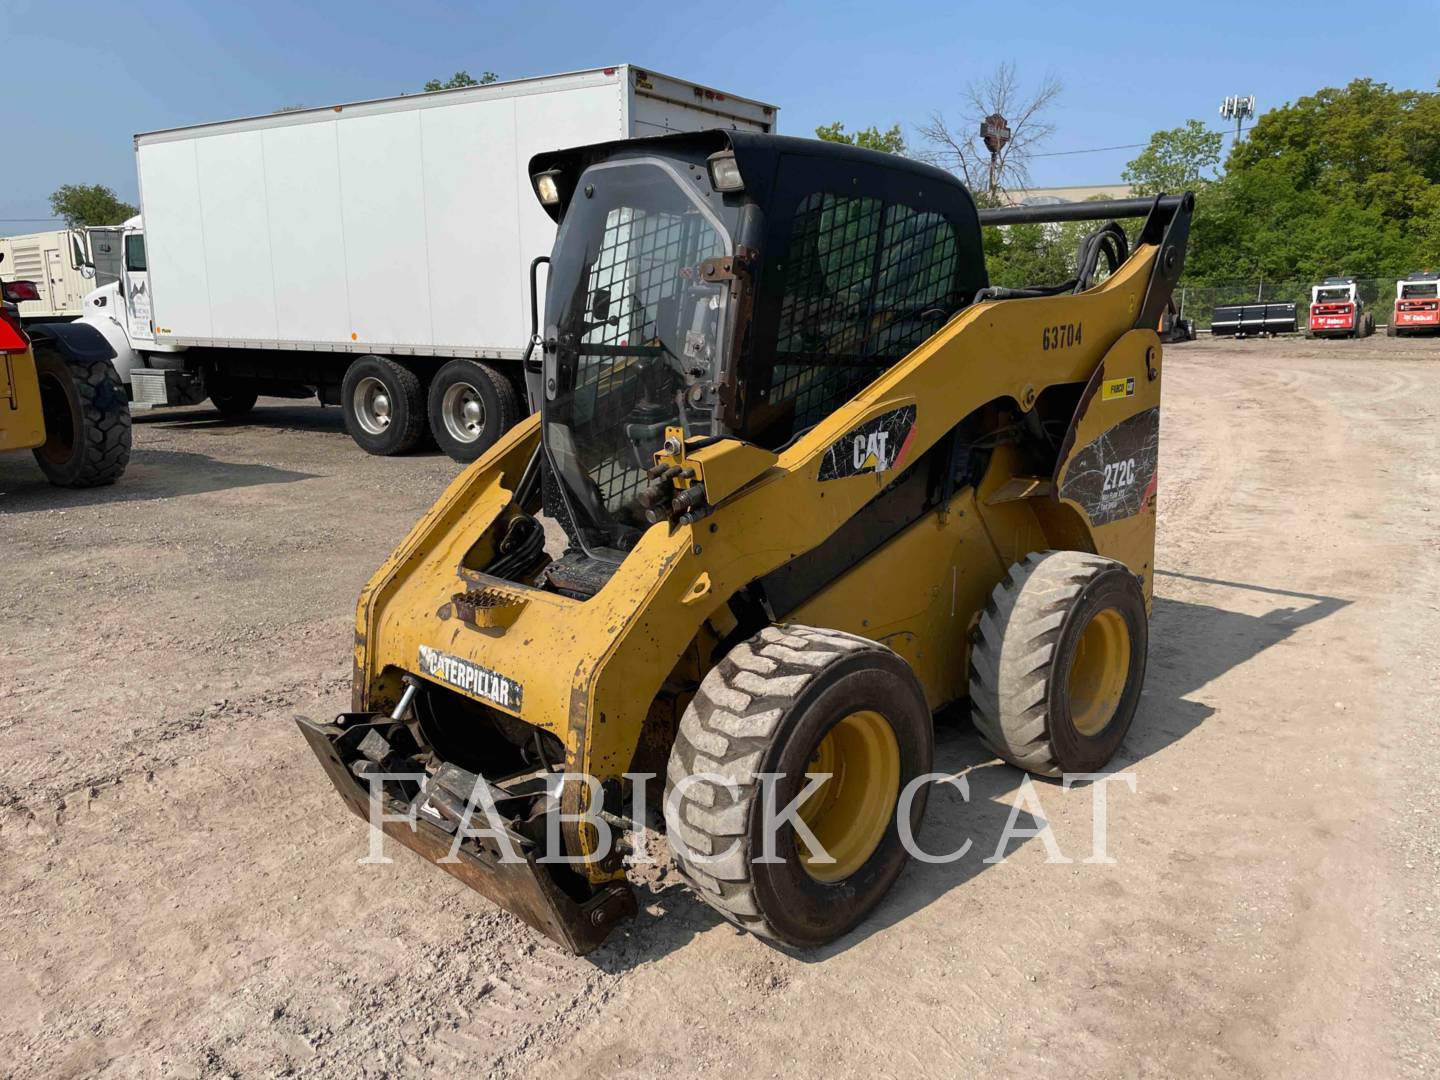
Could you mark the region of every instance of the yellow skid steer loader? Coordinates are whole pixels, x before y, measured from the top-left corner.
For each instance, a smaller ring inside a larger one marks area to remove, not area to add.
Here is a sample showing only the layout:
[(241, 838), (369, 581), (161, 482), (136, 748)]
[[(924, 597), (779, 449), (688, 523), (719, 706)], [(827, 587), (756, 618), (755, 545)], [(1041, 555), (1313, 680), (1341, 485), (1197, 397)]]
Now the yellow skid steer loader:
[[(698, 895), (735, 924), (785, 946), (818, 946), (855, 926), (895, 882), (924, 811), (936, 711), (965, 699), (983, 741), (1005, 760), (1044, 776), (1101, 769), (1126, 735), (1143, 685), (1153, 566), (1161, 361), (1158, 327), (1184, 260), (1193, 196), (980, 211), (956, 177), (912, 161), (840, 145), (720, 130), (543, 153), (530, 164), (537, 197), (559, 224), (528, 379), (539, 410), (465, 470), (370, 581), (357, 606), (352, 709), (329, 724), (300, 720), (304, 736), (353, 810), (572, 950), (587, 952), (636, 907), (620, 836), (659, 804), (679, 867)], [(1144, 217), (1134, 243), (1113, 220), (1082, 242), (1072, 281), (1008, 290), (988, 285), (981, 225)]]

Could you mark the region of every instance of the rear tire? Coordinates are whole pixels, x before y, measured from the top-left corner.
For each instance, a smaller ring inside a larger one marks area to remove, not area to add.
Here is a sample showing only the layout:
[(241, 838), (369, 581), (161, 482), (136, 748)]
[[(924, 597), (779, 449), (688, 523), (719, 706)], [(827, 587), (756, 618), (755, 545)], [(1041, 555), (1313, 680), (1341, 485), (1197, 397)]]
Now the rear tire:
[(361, 357), (350, 364), (342, 382), (341, 403), (347, 430), (356, 443), (369, 453), (381, 456), (401, 454), (415, 447), (424, 433), (424, 391), (419, 377), (407, 367), (386, 357), (370, 355)]
[[(684, 715), (670, 756), (666, 788), (666, 818), (677, 865), (700, 897), (732, 923), (768, 939), (797, 947), (821, 946), (851, 929), (879, 903), (905, 866), (907, 854), (898, 834), (898, 797), (911, 780), (931, 770), (934, 743), (931, 717), (918, 681), (903, 658), (873, 641), (841, 632), (792, 625), (771, 627), (733, 649), (708, 673)], [(763, 861), (766, 790), (774, 795), (773, 809), (785, 808), (805, 788), (810, 767), (832, 778), (807, 798), (800, 813), (831, 859), (817, 858), (788, 823), (777, 831), (773, 851), (779, 861)], [(918, 828), (927, 795), (922, 785), (910, 806), (910, 828)], [(714, 774), (733, 782), (733, 792), (723, 784), (691, 777)]]
[(40, 468), (53, 484), (78, 489), (112, 484), (125, 472), (131, 452), (131, 417), (125, 390), (110, 360), (76, 360), (44, 345), (34, 349), (47, 441), (33, 451)]
[(1392, 321), (1386, 328), (1386, 336), (1391, 337), (1398, 337), (1398, 326)]
[(523, 409), (512, 382), (492, 366), (478, 361), (459, 359), (449, 361), (436, 374), (430, 385), (427, 410), (430, 433), (441, 450), (457, 462), (475, 461), (523, 417)]
[(1035, 553), (1013, 566), (994, 591), (979, 623), (979, 638), (971, 652), (970, 687), (973, 721), (984, 742), (1000, 757), (1021, 768), (1045, 776), (1098, 771), (1112, 758), (1130, 728), (1142, 689), (1148, 648), (1148, 622), (1143, 593), (1136, 577), (1120, 562), (1074, 550)]

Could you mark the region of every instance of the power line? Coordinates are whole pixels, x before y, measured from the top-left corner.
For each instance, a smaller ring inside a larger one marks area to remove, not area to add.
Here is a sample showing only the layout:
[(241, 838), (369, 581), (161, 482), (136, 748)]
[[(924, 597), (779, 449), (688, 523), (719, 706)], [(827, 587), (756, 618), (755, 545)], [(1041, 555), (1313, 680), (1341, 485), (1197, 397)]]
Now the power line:
[(40, 218), (0, 218), (0, 222), (11, 223), (33, 223), (55, 221), (60, 221), (65, 219), (57, 217), (42, 217)]
[(1149, 142), (1144, 143), (1128, 144), (1096, 148), (1031, 154), (1032, 158), (1064, 156), (1104, 152), (1137, 148), (1147, 146)]
[[(1095, 153), (1142, 148), (1149, 145), (1149, 141), (1141, 143), (1120, 145), (1086, 149), (1031, 154), (1030, 158), (1041, 158)], [(1223, 138), (1236, 136), (1237, 132), (1228, 130), (1206, 132), (1209, 134), (1218, 134)], [(1239, 130), (1249, 130), (1256, 125), (1251, 124)]]

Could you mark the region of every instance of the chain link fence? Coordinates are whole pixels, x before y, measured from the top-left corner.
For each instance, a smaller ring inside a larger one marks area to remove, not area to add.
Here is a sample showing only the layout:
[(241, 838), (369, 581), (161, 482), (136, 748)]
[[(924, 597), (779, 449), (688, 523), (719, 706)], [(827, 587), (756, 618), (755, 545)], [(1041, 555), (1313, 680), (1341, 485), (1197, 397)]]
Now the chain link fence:
[[(1182, 280), (1175, 293), (1175, 300), (1183, 317), (1193, 320), (1197, 330), (1209, 330), (1214, 309), (1218, 306), (1267, 302), (1292, 302), (1296, 304), (1298, 326), (1303, 329), (1307, 322), (1312, 289), (1319, 281), (1238, 281), (1200, 286), (1186, 286)], [(1377, 327), (1389, 324), (1394, 307), (1397, 284), (1406, 275), (1396, 275), (1386, 278), (1366, 278), (1356, 279), (1361, 299), (1374, 317)]]

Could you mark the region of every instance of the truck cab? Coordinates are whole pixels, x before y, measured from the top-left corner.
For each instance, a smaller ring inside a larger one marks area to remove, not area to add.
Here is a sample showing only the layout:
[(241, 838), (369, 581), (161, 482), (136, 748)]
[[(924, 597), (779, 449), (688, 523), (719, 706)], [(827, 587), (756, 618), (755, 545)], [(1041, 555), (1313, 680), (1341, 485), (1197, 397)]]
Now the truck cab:
[(1396, 298), (1392, 319), (1386, 334), (1392, 335), (1440, 330), (1440, 272), (1425, 271), (1415, 273), (1397, 283)]
[(74, 237), (77, 251), (93, 270), (97, 287), (85, 296), (80, 321), (96, 328), (115, 352), (114, 367), (131, 400), (139, 405), (194, 404), (204, 399), (203, 387), (194, 375), (183, 370), (178, 356), (185, 350), (157, 341), (151, 307), (151, 289), (143, 217), (138, 214), (117, 226), (90, 227)]
[(1307, 337), (1367, 337), (1373, 330), (1373, 316), (1365, 310), (1364, 301), (1360, 298), (1356, 279), (1350, 277), (1329, 277), (1313, 288)]

